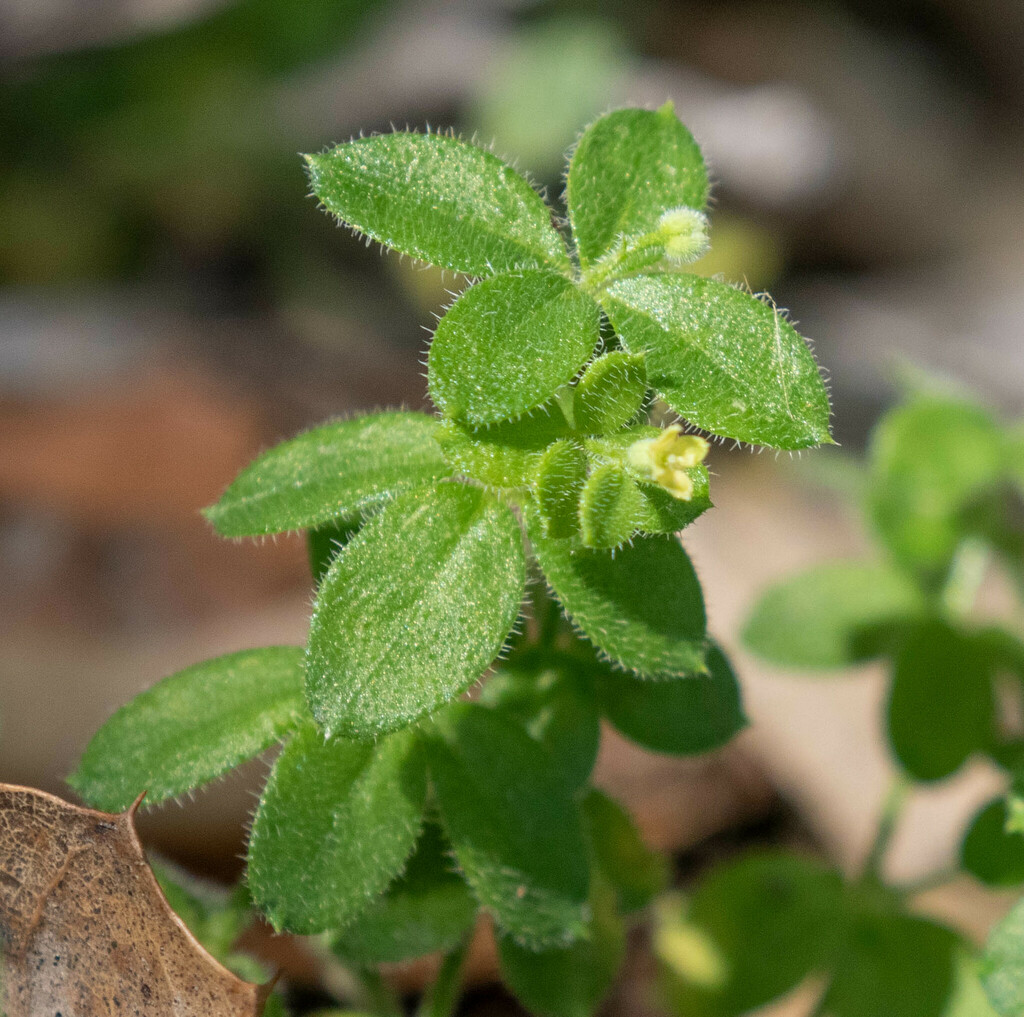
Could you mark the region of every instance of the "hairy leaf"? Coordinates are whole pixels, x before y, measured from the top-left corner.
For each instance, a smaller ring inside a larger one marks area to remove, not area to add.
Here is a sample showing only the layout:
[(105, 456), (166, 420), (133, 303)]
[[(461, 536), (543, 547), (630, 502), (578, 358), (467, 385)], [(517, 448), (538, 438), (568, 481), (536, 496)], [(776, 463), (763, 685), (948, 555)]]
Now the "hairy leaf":
[(415, 734), (405, 731), (369, 744), (336, 739), (326, 741), (311, 722), (292, 738), (278, 757), (261, 800), (249, 841), (248, 882), (254, 899), (277, 929), (309, 934), (342, 927), (365, 910), (402, 870), (420, 831), (426, 796), (424, 763)]
[(478, 907), (464, 880), (455, 872), (450, 846), (441, 829), (433, 822), (427, 822), (403, 874), (378, 898), (342, 931), (331, 934), (331, 949), (347, 963), (366, 968), (381, 963), (393, 963), (456, 947), (472, 927)]
[(878, 628), (897, 630), (908, 619), (920, 618), (925, 608), (924, 599), (916, 584), (903, 573), (885, 564), (850, 562), (830, 562), (788, 579), (763, 592), (744, 628), (743, 639), (750, 650), (774, 664), (804, 668), (839, 668), (864, 660), (878, 652)]
[(690, 275), (658, 274), (625, 279), (610, 285), (603, 303), (623, 343), (634, 352), (645, 352), (649, 383), (671, 407), (689, 422), (714, 434), (769, 447), (798, 449), (830, 441), (828, 396), (812, 355), (804, 340), (774, 308), (741, 290), (717, 281)]
[(587, 457), (581, 446), (574, 442), (562, 440), (552, 444), (538, 461), (536, 476), (536, 494), (537, 504), (544, 523), (546, 533), (551, 537), (562, 538), (570, 537), (579, 532), (579, 499), (586, 481), (587, 467)]
[(590, 357), (599, 339), (599, 307), (568, 278), (552, 272), (529, 271), (492, 277), (466, 290), (440, 321), (431, 344), (428, 360), (428, 384), (432, 401), (448, 416), (478, 426), (514, 419), (548, 401), (560, 387), (568, 383)]
[(481, 489), (450, 482), (399, 497), (372, 520), (338, 555), (322, 583), (310, 628), (306, 689), (314, 715), (329, 733), (368, 738), (403, 727), (458, 695), (482, 674), (497, 656), (517, 617), (525, 583), (525, 567), (519, 527), (509, 508)]
[(582, 801), (582, 812), (591, 847), (598, 867), (615, 891), (621, 908), (626, 913), (636, 912), (648, 906), (655, 897), (666, 889), (669, 877), (668, 862), (663, 855), (649, 848), (644, 842), (632, 818), (621, 805), (599, 790), (591, 789)]
[(133, 810), (114, 815), (81, 808), (39, 791), (0, 783), (0, 958), (3, 968), (0, 989), (0, 1011), (11, 1017), (63, 1014), (76, 1017), (107, 1017), (112, 1013), (144, 1014), (148, 1017), (259, 1017), (267, 994), (263, 988), (240, 980), (211, 957), (171, 911), (146, 860), (134, 828)]
[(351, 518), (360, 510), (398, 492), (429, 483), (450, 473), (435, 439), (438, 421), (423, 414), (395, 411), (334, 422), (306, 432), (268, 451), (244, 469), (216, 504), (203, 511), (221, 535), (233, 537), (274, 533), (317, 526), (330, 521)]
[(303, 653), (299, 647), (268, 647), (231, 654), (200, 663), (168, 677), (117, 711), (95, 734), (69, 782), (91, 805), (112, 810), (125, 809), (143, 790), (152, 805), (195, 789), (281, 740), (308, 715), (303, 696)]
[(677, 539), (669, 537), (641, 538), (611, 554), (607, 551), (586, 549), (573, 552), (567, 542), (544, 537), (534, 511), (525, 513), (533, 552), (566, 613), (594, 645), (618, 664), (645, 675), (675, 675), (703, 671), (706, 618), (700, 586), (688, 557)]
[(567, 270), (569, 262), (561, 239), (552, 226), (549, 209), (527, 181), (493, 154), (451, 136), (400, 132), (355, 140), (319, 155), (307, 156), (313, 192), (336, 217), (386, 246), (439, 266), (474, 275), (486, 275), (523, 268), (548, 266)]
[(585, 933), (585, 912), (589, 883), (587, 850), (570, 786), (546, 749), (503, 713), (472, 703), (453, 704), (435, 718), (435, 736), (429, 741), (429, 761), (441, 815), (460, 867), (482, 907), (492, 915), (502, 931), (530, 950), (564, 947)]
[(623, 351), (613, 351), (593, 361), (589, 366), (573, 390), (573, 422), (580, 433), (598, 435), (617, 430), (636, 417), (642, 406), (647, 390), (647, 375), (643, 357)]
[(1013, 886), (1024, 882), (1024, 833), (1007, 831), (1007, 805), (1005, 797), (998, 797), (988, 803), (975, 815), (965, 836), (961, 848), (961, 866), (985, 884), (995, 886)]
[(994, 709), (990, 656), (976, 640), (937, 621), (916, 626), (905, 638), (897, 653), (888, 707), (888, 733), (893, 750), (906, 771), (918, 780), (936, 780), (951, 775), (975, 752), (983, 751), (991, 744), (994, 725)]
[(586, 548), (617, 549), (638, 531), (644, 512), (644, 499), (637, 484), (618, 466), (606, 463), (593, 470), (582, 489), (579, 502), (579, 514), (581, 541)]
[(703, 210), (708, 196), (708, 177), (699, 148), (686, 128), (678, 120), (670, 103), (655, 111), (625, 108), (602, 117), (586, 129), (576, 148), (569, 167), (567, 194), (569, 212), (581, 264), (585, 267), (609, 250), (620, 237), (641, 234), (655, 230), (664, 211), (681, 206)]
[(545, 1017), (590, 1017), (608, 992), (621, 965), (625, 950), (625, 930), (616, 909), (614, 893), (603, 879), (595, 877), (591, 897), (591, 916), (586, 936), (567, 947), (538, 952), (521, 946), (508, 936), (499, 937), (499, 959), (503, 979), (530, 1013)]
[(443, 421), (437, 437), (447, 462), (453, 470), (493, 487), (518, 488), (528, 487), (534, 482), (537, 463), (550, 444), (570, 434), (568, 426), (560, 410), (553, 408), (513, 422), (503, 422), (487, 428), (474, 429), (454, 421)]
[(319, 585), (338, 552), (358, 531), (363, 521), (358, 517), (350, 519), (333, 521), (307, 531), (307, 547), (311, 571), (315, 587)]

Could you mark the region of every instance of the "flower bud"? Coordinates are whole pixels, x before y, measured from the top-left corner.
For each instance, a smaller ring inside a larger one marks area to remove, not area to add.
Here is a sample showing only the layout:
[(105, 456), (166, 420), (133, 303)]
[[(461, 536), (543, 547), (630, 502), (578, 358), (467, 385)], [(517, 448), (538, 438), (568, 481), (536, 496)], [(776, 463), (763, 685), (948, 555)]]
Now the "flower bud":
[(707, 217), (700, 211), (686, 207), (679, 207), (664, 212), (659, 220), (657, 233), (664, 247), (665, 255), (669, 260), (682, 263), (694, 261), (706, 252), (709, 245)]

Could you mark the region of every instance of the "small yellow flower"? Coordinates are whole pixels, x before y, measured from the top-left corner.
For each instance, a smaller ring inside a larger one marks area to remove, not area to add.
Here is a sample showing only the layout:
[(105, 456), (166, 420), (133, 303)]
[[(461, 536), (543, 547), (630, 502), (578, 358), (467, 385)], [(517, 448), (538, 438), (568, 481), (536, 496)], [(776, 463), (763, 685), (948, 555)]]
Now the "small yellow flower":
[(662, 430), (658, 438), (642, 439), (630, 445), (627, 454), (630, 466), (659, 484), (675, 498), (686, 501), (691, 499), (693, 492), (693, 483), (686, 470), (696, 466), (704, 460), (709, 450), (709, 443), (703, 438), (693, 435), (683, 434), (680, 425), (674, 424)]

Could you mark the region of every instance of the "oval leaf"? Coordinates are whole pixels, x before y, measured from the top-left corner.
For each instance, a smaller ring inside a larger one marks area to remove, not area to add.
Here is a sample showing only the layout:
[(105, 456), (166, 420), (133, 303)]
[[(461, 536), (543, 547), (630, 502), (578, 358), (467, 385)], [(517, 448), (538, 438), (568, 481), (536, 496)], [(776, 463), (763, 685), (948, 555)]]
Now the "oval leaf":
[(277, 929), (309, 934), (341, 927), (365, 910), (402, 870), (419, 834), (426, 796), (424, 762), (414, 733), (402, 732), (372, 744), (337, 739), (326, 741), (311, 722), (286, 745), (276, 762), (257, 811), (249, 843), (248, 882), (254, 899)]
[(429, 350), (428, 381), (431, 399), (446, 415), (478, 426), (514, 419), (548, 401), (559, 388), (569, 382), (590, 357), (599, 339), (599, 307), (570, 280), (552, 272), (535, 271), (495, 276), (467, 289), (440, 321)]
[(579, 445), (573, 442), (562, 440), (552, 444), (538, 461), (536, 477), (536, 495), (538, 506), (548, 535), (557, 538), (570, 537), (579, 531), (578, 503), (586, 478), (588, 464), (585, 452)]
[(451, 474), (435, 438), (439, 421), (422, 413), (388, 412), (332, 423), (310, 430), (260, 456), (241, 473), (217, 503), (203, 512), (221, 535), (231, 537), (276, 533), (318, 526), (328, 521), (355, 516), (359, 510), (398, 492), (423, 485)]
[(975, 816), (964, 838), (961, 850), (961, 866), (985, 884), (993, 886), (1013, 886), (1024, 882), (1024, 834), (1019, 831), (1009, 832), (1007, 828), (1008, 811), (1005, 797), (999, 797), (986, 804)]
[(590, 364), (573, 391), (573, 418), (576, 429), (582, 433), (598, 435), (617, 430), (636, 416), (643, 404), (647, 389), (647, 375), (643, 357), (621, 351), (614, 351), (597, 359)]
[(390, 503), (339, 553), (321, 585), (311, 624), (307, 663), (306, 691), (314, 715), (329, 733), (367, 738), (401, 728), (458, 695), (482, 674), (498, 654), (517, 617), (525, 585), (525, 564), (519, 527), (509, 508), (481, 489), (452, 483), (405, 495)]
[(886, 565), (854, 562), (833, 562), (816, 567), (768, 589), (762, 595), (743, 631), (743, 641), (752, 652), (777, 665), (806, 668), (840, 668), (870, 658), (880, 650), (879, 628), (897, 631), (906, 620), (920, 617), (925, 607), (922, 593), (906, 575)]
[(312, 189), (327, 209), (345, 223), (390, 248), (436, 265), (474, 275), (488, 275), (512, 269), (550, 265), (560, 270), (569, 266), (562, 240), (551, 224), (550, 211), (526, 179), (489, 152), (450, 136), (399, 132), (351, 141), (320, 155), (308, 156)]
[(609, 670), (597, 676), (596, 690), (601, 711), (617, 730), (631, 740), (652, 751), (678, 755), (698, 754), (720, 748), (747, 725), (747, 719), (743, 711), (739, 685), (726, 657), (716, 645), (708, 647), (706, 659), (708, 672), (660, 681), (646, 681)]
[(304, 660), (300, 647), (268, 647), (226, 655), (195, 665), (167, 678), (122, 707), (95, 734), (69, 782), (91, 805), (112, 811), (125, 809), (145, 790), (147, 804), (155, 804), (195, 789), (280, 741), (309, 714), (303, 698)]
[(573, 552), (568, 543), (543, 536), (535, 511), (526, 512), (532, 548), (547, 579), (567, 614), (589, 640), (614, 662), (644, 675), (677, 675), (703, 671), (706, 621), (701, 589), (688, 556), (677, 539), (670, 537), (641, 538), (611, 554), (607, 551), (584, 549)]
[(611, 549), (620, 547), (638, 530), (644, 515), (644, 499), (637, 484), (618, 465), (606, 464), (597, 467), (590, 475), (580, 494), (579, 513), (581, 541), (585, 547)]
[(774, 308), (743, 291), (717, 281), (690, 275), (662, 274), (625, 279), (609, 286), (603, 304), (624, 344), (636, 352), (645, 352), (649, 383), (673, 409), (692, 424), (714, 434), (768, 447), (798, 449), (830, 441), (828, 396), (813, 357), (804, 340)]
[(442, 819), (461, 869), (482, 907), (492, 914), (501, 929), (524, 947), (537, 950), (565, 946), (585, 933), (585, 909), (589, 884), (588, 855), (571, 789), (548, 752), (511, 719), (475, 703), (454, 704), (435, 720), (435, 734), (428, 746), (430, 766)]
[(908, 773), (919, 780), (937, 780), (951, 775), (975, 752), (984, 751), (992, 743), (995, 713), (990, 658), (984, 647), (976, 640), (937, 621), (916, 626), (903, 641), (896, 656), (888, 709), (888, 735), (895, 754)]
[(679, 122), (670, 103), (655, 111), (625, 108), (602, 117), (586, 129), (573, 154), (568, 174), (567, 195), (570, 217), (581, 264), (585, 267), (609, 250), (620, 237), (641, 234), (655, 230), (664, 211), (681, 206), (702, 210), (708, 201), (708, 178), (701, 152), (688, 130)]

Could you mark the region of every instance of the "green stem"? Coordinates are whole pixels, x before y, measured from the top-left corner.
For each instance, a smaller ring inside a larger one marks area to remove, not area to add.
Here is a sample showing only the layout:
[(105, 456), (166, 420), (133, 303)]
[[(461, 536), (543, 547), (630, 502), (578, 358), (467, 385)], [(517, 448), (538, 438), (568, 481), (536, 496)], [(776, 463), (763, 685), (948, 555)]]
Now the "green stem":
[(377, 1017), (403, 1017), (404, 1013), (400, 1000), (393, 986), (383, 978), (377, 969), (362, 969), (358, 971), (359, 995), (358, 1004)]
[(454, 1014), (460, 995), (462, 969), (468, 951), (469, 939), (467, 938), (456, 948), (444, 956), (437, 978), (424, 994), (417, 1011), (417, 1017), (450, 1017)]
[(553, 649), (558, 636), (561, 613), (561, 609), (553, 597), (549, 595), (543, 581), (535, 587), (533, 598), (534, 614), (538, 623), (536, 645), (543, 649)]
[(891, 843), (900, 816), (912, 784), (903, 774), (897, 774), (893, 779), (885, 799), (876, 835), (866, 859), (862, 876), (863, 881), (883, 882), (881, 870), (885, 855)]

